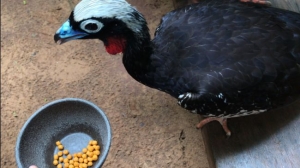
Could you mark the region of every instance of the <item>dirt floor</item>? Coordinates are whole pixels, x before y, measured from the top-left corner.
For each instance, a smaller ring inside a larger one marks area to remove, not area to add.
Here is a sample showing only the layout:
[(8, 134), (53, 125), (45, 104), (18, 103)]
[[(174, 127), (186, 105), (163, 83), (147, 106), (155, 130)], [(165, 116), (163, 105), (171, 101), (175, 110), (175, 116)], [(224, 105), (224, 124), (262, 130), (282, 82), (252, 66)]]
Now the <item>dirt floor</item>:
[[(121, 61), (121, 55), (111, 56), (105, 52), (102, 42), (96, 40), (74, 41), (61, 45), (55, 44), (53, 38), (55, 32), (68, 17), (71, 10), (78, 0), (60, 0), (44, 1), (40, 0), (28, 1), (25, 6), (22, 0), (11, 0), (9, 1), (1, 1), (1, 136), (1, 167), (5, 168), (16, 167), (14, 151), (16, 141), (19, 131), (27, 119), (39, 108), (46, 103), (60, 98), (71, 97), (86, 99), (93, 102), (105, 111), (111, 123), (113, 136), (110, 152), (103, 167), (128, 167), (132, 168), (137, 167), (145, 168), (158, 167), (164, 168), (168, 167), (190, 167), (197, 168), (208, 167), (201, 131), (195, 128), (195, 124), (199, 121), (199, 117), (184, 110), (176, 104), (176, 100), (161, 92), (146, 87), (133, 80), (126, 72)], [(158, 24), (162, 15), (174, 8), (171, 0), (128, 0), (141, 12), (145, 15), (152, 33)]]

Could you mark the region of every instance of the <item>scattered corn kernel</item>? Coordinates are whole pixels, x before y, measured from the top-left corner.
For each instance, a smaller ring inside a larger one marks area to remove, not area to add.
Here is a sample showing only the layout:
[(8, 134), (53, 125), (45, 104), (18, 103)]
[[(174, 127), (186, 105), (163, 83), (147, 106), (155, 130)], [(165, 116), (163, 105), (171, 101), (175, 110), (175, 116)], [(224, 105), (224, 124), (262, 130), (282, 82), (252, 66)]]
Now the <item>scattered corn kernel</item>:
[(88, 166), (92, 166), (94, 164), (92, 162), (88, 162)]
[(74, 162), (74, 166), (77, 167), (79, 166), (79, 163), (78, 162)]
[(63, 157), (59, 157), (59, 162), (63, 162), (64, 158)]
[(68, 155), (69, 153), (69, 151), (68, 150), (64, 150), (63, 153), (64, 155)]
[(63, 154), (62, 150), (61, 152), (60, 150), (57, 155), (60, 156), (64, 155)]
[(64, 148), (63, 145), (58, 145), (58, 149), (61, 150), (65, 149)]
[(92, 162), (92, 158), (90, 157), (86, 158), (88, 159), (88, 162)]
[(69, 159), (68, 158), (64, 158), (63, 162), (66, 163), (70, 162), (69, 161)]
[(94, 145), (97, 145), (97, 141), (93, 140), (95, 141), (92, 141), (93, 146)]
[(84, 154), (88, 151), (87, 150), (86, 148), (83, 148), (82, 151)]
[(100, 150), (100, 146), (99, 145), (95, 145), (97, 146), (94, 146), (95, 150)]
[(94, 151), (93, 150), (93, 154), (98, 156), (99, 154), (100, 156), (100, 151), (98, 150)]
[(57, 167), (58, 168), (62, 168), (62, 164), (58, 164)]
[(92, 146), (88, 146), (88, 151), (92, 152), (94, 149), (94, 147)]
[(54, 160), (58, 160), (58, 155), (54, 155)]
[(89, 155), (89, 157), (92, 157), (94, 155), (93, 152), (90, 152)]
[(75, 163), (73, 162), (75, 161), (71, 160), (68, 162), (73, 165)]
[(56, 165), (54, 166), (58, 165), (58, 160), (54, 160), (53, 163), (53, 165)]
[(92, 145), (93, 140), (90, 140), (88, 145)]
[(70, 154), (68, 154), (67, 157), (70, 161), (72, 159), (72, 155)]
[(98, 156), (97, 155), (93, 155), (92, 159), (94, 160), (92, 161), (96, 161), (98, 158)]
[(56, 141), (56, 145), (58, 146), (62, 144), (61, 143), (60, 141)]
[(82, 158), (84, 159), (88, 157), (87, 156), (86, 154), (82, 154)]

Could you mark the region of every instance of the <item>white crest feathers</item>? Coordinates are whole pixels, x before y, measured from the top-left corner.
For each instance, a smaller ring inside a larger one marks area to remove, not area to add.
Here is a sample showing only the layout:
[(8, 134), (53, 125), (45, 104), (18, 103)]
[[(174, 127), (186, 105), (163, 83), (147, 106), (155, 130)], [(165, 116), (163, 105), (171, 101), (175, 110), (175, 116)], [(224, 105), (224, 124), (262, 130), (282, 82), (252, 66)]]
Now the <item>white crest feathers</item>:
[(82, 0), (82, 1), (78, 3), (74, 9), (74, 20), (78, 22), (79, 22), (86, 19), (95, 18), (115, 18), (123, 21), (128, 27), (129, 28), (136, 32), (138, 32), (142, 29), (140, 21), (136, 19), (133, 13), (136, 12), (140, 15), (140, 18), (144, 19), (140, 13), (132, 6), (124, 0)]

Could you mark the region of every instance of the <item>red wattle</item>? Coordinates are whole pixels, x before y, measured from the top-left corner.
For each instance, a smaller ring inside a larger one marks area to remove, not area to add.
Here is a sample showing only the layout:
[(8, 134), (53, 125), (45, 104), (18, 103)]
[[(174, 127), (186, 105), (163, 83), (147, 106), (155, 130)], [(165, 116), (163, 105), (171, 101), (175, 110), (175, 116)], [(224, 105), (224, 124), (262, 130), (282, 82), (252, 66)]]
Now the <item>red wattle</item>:
[(115, 55), (124, 51), (125, 47), (126, 41), (124, 38), (118, 37), (109, 37), (107, 41), (107, 45), (105, 45), (106, 49), (106, 51), (110, 54)]

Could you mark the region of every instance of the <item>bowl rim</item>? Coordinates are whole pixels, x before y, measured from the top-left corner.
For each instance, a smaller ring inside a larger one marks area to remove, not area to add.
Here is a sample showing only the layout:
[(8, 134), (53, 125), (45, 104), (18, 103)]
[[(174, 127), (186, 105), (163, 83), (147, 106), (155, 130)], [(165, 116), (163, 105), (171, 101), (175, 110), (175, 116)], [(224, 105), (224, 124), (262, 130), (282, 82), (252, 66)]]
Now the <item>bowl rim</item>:
[(18, 167), (22, 167), (22, 165), (20, 159), (20, 155), (19, 151), (20, 147), (20, 143), (23, 136), (25, 130), (28, 125), (36, 116), (47, 108), (56, 104), (58, 104), (64, 102), (78, 102), (86, 104), (94, 108), (102, 115), (104, 119), (105, 125), (107, 125), (108, 130), (107, 131), (108, 135), (106, 141), (108, 142), (107, 143), (104, 148), (104, 151), (102, 152), (103, 156), (104, 157), (100, 158), (98, 164), (92, 166), (101, 167), (106, 159), (107, 156), (110, 149), (111, 142), (112, 138), (112, 134), (111, 127), (110, 123), (106, 115), (103, 111), (102, 109), (101, 109), (95, 104), (90, 101), (84, 99), (78, 98), (61, 98), (63, 99), (58, 99), (50, 102), (44, 105), (34, 112), (27, 120), (22, 127), (18, 135), (15, 148), (15, 156), (16, 162)]

